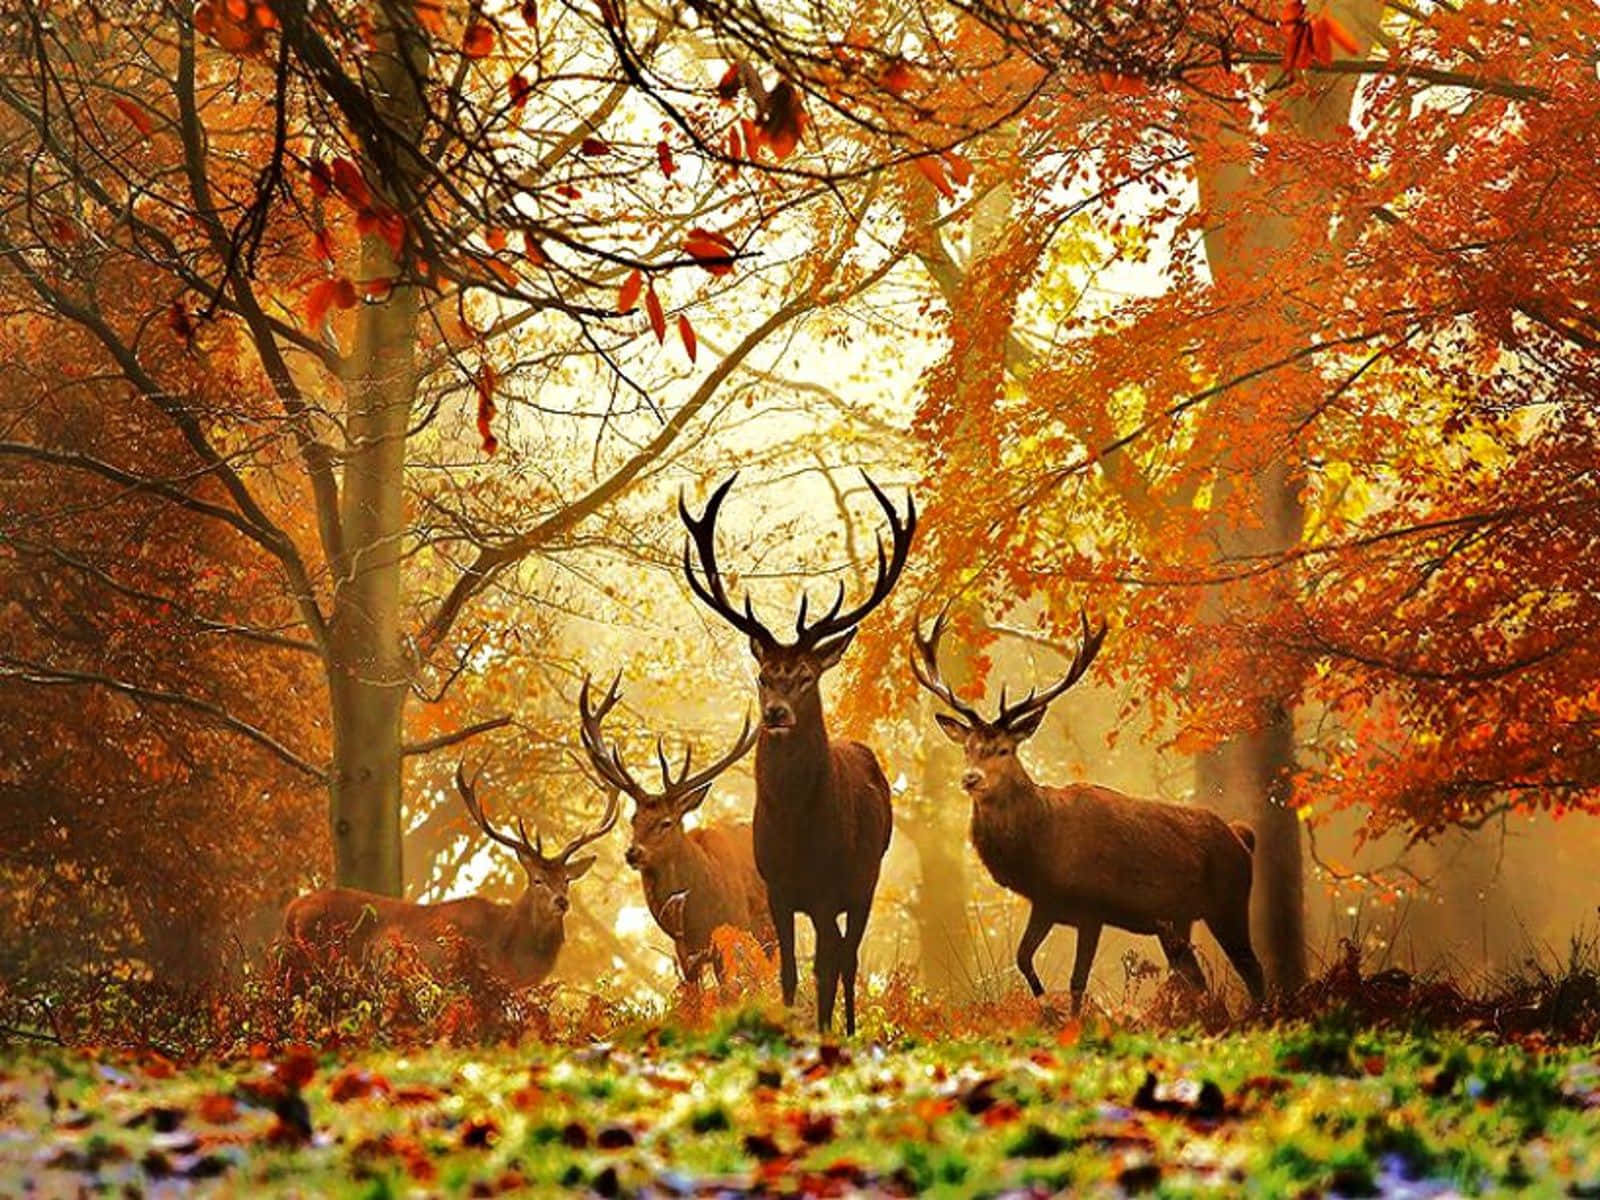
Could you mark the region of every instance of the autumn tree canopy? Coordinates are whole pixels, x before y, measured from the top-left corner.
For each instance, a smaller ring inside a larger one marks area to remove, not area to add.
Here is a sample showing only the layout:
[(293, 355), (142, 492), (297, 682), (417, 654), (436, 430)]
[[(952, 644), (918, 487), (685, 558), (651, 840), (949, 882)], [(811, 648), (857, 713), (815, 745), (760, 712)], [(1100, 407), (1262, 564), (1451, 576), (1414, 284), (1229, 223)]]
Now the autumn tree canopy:
[[(110, 11), (28, 4), (0, 19), (0, 370), (0, 551), (7, 566), (0, 680), (31, 720), (5, 730), (21, 765), (3, 783), (30, 801), (23, 869), (37, 872), (69, 837), (58, 814), (85, 777), (124, 776), (108, 828), (127, 833), (151, 794), (238, 822), (234, 856), (261, 838), (287, 854), (238, 907), (267, 906), (332, 862), (334, 879), (382, 891), (448, 881), (475, 853), (444, 787), (457, 754), (488, 758), (485, 795), (574, 828), (591, 796), (569, 760), (572, 698), (584, 670), (626, 665), (658, 678), (686, 735), (735, 724), (743, 680), (728, 635), (699, 624), (678, 584), (675, 497), (744, 464), (761, 499), (728, 548), (764, 598), (871, 576), (854, 467), (914, 488), (925, 516), (906, 584), (862, 638), (840, 689), (842, 720), (897, 751), (910, 879), (962, 878), (964, 813), (904, 663), (913, 610), (951, 601), (974, 694), (997, 657), (1066, 648), (1085, 605), (1113, 624), (1096, 676), (1116, 708), (1093, 719), (1103, 764), (1141, 745), (1195, 766), (1178, 793), (1255, 821), (1283, 978), (1301, 971), (1302, 824), (1350, 807), (1369, 831), (1426, 836), (1515, 809), (1588, 809), (1596, 803), (1587, 574), (1596, 357), (1594, 160), (1600, 120), (1600, 17), (1579, 5), (1163, 4), (690, 5), (223, 2), (149, 2)], [(904, 896), (926, 943), (966, 912), (966, 885)], [(94, 757), (68, 769), (51, 756), (58, 722)], [(325, 789), (325, 832), (282, 826)], [(1077, 759), (1064, 718), (1037, 753)], [(971, 969), (971, 947), (950, 933), (951, 977)], [(110, 841), (70, 870), (110, 870)]]

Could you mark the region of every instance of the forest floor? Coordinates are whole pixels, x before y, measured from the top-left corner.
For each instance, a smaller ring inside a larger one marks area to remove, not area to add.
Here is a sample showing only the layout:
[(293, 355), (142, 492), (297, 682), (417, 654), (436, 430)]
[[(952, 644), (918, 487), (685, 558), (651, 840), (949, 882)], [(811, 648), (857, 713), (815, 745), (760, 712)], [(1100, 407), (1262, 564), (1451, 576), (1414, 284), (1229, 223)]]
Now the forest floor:
[(980, 1039), (823, 1042), (757, 1014), (729, 1015), (702, 1032), (643, 1025), (609, 1043), (322, 1053), (306, 1050), (180, 1067), (160, 1057), (47, 1049), (0, 1052), (0, 1194), (224, 1192), (343, 1196), (535, 1194), (584, 1189), (603, 1195), (886, 1194), (1189, 1194), (1438, 1196), (1477, 1193), (1600, 1196), (1600, 1062), (1594, 1049), (1447, 1032), (1404, 1034), (1329, 1021), (1221, 1034), (1121, 1031), (1093, 1023)]

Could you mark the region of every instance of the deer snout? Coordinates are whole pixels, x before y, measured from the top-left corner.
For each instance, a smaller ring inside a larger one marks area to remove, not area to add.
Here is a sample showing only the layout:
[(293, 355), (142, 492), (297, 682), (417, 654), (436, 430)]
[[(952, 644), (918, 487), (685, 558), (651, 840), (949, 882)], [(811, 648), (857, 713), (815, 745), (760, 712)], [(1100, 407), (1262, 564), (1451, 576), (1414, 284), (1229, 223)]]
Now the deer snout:
[(793, 715), (787, 705), (773, 703), (766, 706), (763, 711), (763, 724), (767, 730), (786, 730), (792, 727), (794, 723)]
[(556, 909), (560, 913), (566, 913), (571, 905), (569, 899), (566, 895), (558, 894), (553, 897), (553, 903)]
[(961, 786), (965, 791), (970, 792), (977, 790), (984, 782), (984, 775), (979, 769), (966, 769), (961, 778)]
[(630, 844), (625, 853), (625, 860), (628, 866), (636, 869), (642, 866), (644, 862), (644, 855), (640, 848), (636, 845)]

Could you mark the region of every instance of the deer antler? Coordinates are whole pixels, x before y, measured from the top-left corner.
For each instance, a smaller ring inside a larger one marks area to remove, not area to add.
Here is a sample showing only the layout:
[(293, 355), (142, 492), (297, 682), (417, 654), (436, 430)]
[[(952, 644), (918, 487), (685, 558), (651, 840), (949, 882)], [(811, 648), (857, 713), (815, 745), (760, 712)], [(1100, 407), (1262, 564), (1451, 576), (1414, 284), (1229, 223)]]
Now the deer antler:
[(844, 582), (840, 582), (835, 600), (829, 612), (811, 625), (806, 624), (807, 597), (803, 594), (796, 624), (797, 644), (810, 647), (827, 638), (854, 628), (889, 595), (903, 570), (916, 527), (917, 517), (914, 498), (908, 495), (908, 513), (903, 523), (893, 504), (863, 469), (862, 477), (886, 515), (891, 531), (892, 551), (886, 554), (880, 531), (875, 536), (878, 564), (874, 586), (864, 602), (847, 612), (841, 613), (845, 592)]
[(616, 824), (621, 811), (619, 801), (620, 789), (613, 787), (607, 797), (607, 806), (599, 824), (591, 830), (577, 834), (555, 857), (555, 861), (565, 863), (580, 849), (606, 835)]
[(580, 690), (579, 702), (580, 714), (580, 738), (593, 767), (605, 782), (629, 795), (637, 801), (650, 799), (649, 795), (630, 774), (622, 761), (619, 751), (614, 743), (608, 750), (605, 746), (601, 723), (620, 698), (619, 688), (621, 675), (619, 671), (597, 709), (592, 709), (590, 703), (590, 677), (586, 674)]
[(938, 644), (946, 627), (949, 607), (948, 602), (940, 611), (927, 638), (922, 637), (920, 617), (916, 620), (913, 630), (914, 649), (911, 662), (914, 676), (921, 685), (952, 710), (971, 727), (981, 727), (987, 724), (977, 710), (958, 698), (951, 686), (944, 681), (937, 662)]
[[(863, 478), (887, 516), (890, 525), (892, 549), (886, 552), (880, 532), (876, 538), (878, 569), (874, 587), (864, 602), (847, 612), (842, 612), (846, 590), (842, 581), (830, 611), (814, 623), (807, 625), (808, 598), (803, 592), (796, 624), (796, 646), (811, 648), (824, 639), (851, 630), (888, 596), (903, 570), (917, 523), (915, 501), (908, 498), (908, 513), (903, 521), (893, 504), (864, 470)], [(685, 544), (683, 563), (685, 575), (694, 593), (724, 619), (768, 650), (779, 646), (775, 637), (755, 616), (750, 598), (746, 595), (742, 612), (729, 600), (719, 575), (714, 544), (714, 526), (720, 507), (739, 474), (735, 472), (714, 491), (699, 519), (691, 515), (681, 492), (678, 509), (691, 537)], [(692, 567), (696, 555), (706, 582), (702, 583)]]
[(516, 852), (519, 856), (538, 855), (537, 843), (528, 841), (525, 827), (519, 817), (516, 822), (520, 837), (514, 837), (499, 831), (490, 823), (476, 794), (474, 783), (467, 779), (464, 772), (464, 764), (458, 764), (455, 774), (455, 784), (470, 815), (482, 831), (494, 841)]
[(671, 776), (662, 744), (658, 738), (657, 752), (667, 797), (677, 801), (686, 800), (713, 781), (748, 752), (759, 737), (759, 731), (752, 728), (748, 708), (745, 713), (741, 732), (732, 748), (722, 757), (692, 776), (688, 774), (692, 760), (692, 748), (686, 747), (682, 769), (676, 777)]
[[(679, 499), (679, 512), (690, 536), (686, 541), (683, 558), (683, 569), (692, 591), (714, 611), (735, 628), (768, 649), (778, 646), (776, 638), (755, 616), (750, 598), (746, 594), (743, 613), (729, 601), (717, 566), (715, 546), (715, 523), (721, 505), (738, 476), (737, 470), (713, 492), (700, 518), (691, 517), (682, 490)], [(705, 576), (705, 585), (698, 579), (692, 565), (691, 550), (698, 559), (700, 568)]]
[(1014, 706), (1008, 706), (1002, 689), (1000, 712), (995, 724), (998, 728), (1009, 729), (1041, 713), (1052, 701), (1071, 687), (1084, 675), (1098, 653), (1107, 631), (1106, 623), (1102, 621), (1098, 629), (1091, 631), (1086, 610), (1080, 610), (1082, 640), (1068, 671), (1058, 682), (1041, 692), (1032, 691)]
[(591, 709), (589, 701), (589, 679), (587, 675), (580, 691), (581, 737), (592, 764), (602, 778), (640, 803), (683, 799), (709, 783), (746, 754), (757, 740), (758, 731), (752, 730), (748, 709), (745, 714), (743, 728), (733, 748), (720, 759), (691, 776), (693, 747), (686, 747), (682, 766), (675, 775), (666, 755), (663, 741), (658, 738), (656, 748), (663, 789), (659, 794), (652, 794), (636, 781), (627, 768), (615, 743), (605, 747), (601, 723), (619, 698), (620, 673), (597, 709)]
[(927, 639), (922, 636), (919, 621), (914, 632), (913, 672), (919, 683), (957, 713), (971, 726), (1001, 730), (1011, 730), (1038, 715), (1056, 698), (1075, 684), (1087, 671), (1097, 654), (1107, 632), (1107, 625), (1102, 621), (1098, 629), (1091, 631), (1086, 611), (1080, 610), (1082, 641), (1067, 672), (1062, 678), (1042, 692), (1035, 690), (1014, 705), (1007, 703), (1004, 685), (1001, 691), (999, 715), (993, 722), (985, 721), (976, 709), (964, 703), (943, 680), (937, 664), (937, 647), (945, 627), (949, 604), (940, 612)]

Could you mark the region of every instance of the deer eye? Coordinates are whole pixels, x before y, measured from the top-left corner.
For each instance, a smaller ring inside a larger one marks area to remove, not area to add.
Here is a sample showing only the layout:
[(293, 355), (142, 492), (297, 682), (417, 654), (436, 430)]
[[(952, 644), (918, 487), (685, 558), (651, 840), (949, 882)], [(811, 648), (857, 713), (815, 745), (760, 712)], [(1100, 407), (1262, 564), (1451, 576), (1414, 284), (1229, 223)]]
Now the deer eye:
[(664, 831), (670, 828), (673, 823), (669, 817), (658, 821), (657, 827), (659, 830)]

